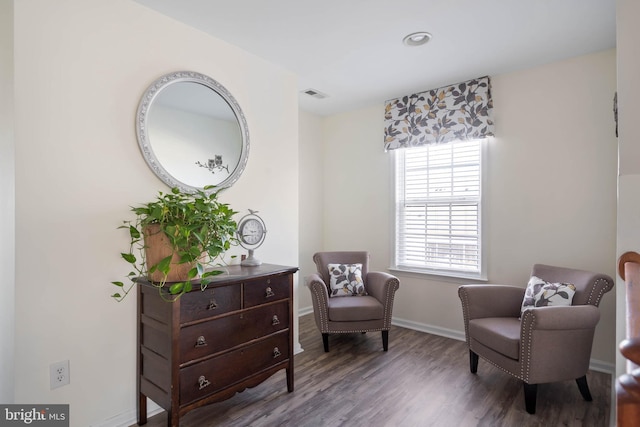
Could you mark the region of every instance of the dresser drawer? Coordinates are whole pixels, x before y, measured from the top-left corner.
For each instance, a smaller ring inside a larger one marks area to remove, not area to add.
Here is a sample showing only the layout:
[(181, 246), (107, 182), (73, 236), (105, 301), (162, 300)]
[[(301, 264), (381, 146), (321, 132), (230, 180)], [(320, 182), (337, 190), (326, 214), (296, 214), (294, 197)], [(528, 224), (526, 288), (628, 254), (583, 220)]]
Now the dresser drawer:
[(250, 307), (273, 301), (290, 298), (290, 284), (291, 276), (286, 275), (263, 279), (259, 279), (245, 282), (244, 285), (245, 303), (245, 307)]
[(180, 322), (183, 323), (220, 315), (229, 312), (241, 309), (241, 291), (240, 284), (232, 284), (232, 285), (213, 287), (209, 287), (202, 291), (198, 289), (182, 295), (180, 303)]
[(276, 303), (250, 309), (243, 312), (226, 316), (183, 328), (180, 334), (180, 364), (193, 360), (231, 348), (252, 340), (289, 328), (289, 301), (282, 301)]
[(242, 348), (199, 363), (182, 369), (180, 375), (180, 401), (182, 406), (211, 394), (272, 366), (288, 360), (289, 348), (289, 333), (283, 332)]

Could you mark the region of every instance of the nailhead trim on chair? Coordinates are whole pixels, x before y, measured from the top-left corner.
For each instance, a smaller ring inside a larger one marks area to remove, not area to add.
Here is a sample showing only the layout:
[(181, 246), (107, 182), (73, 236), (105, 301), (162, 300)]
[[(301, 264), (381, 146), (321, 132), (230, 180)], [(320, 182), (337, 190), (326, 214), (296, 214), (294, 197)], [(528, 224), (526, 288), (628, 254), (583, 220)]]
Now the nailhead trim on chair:
[(386, 331), (391, 327), (391, 318), (394, 299), (395, 293), (399, 287), (399, 279), (392, 279), (387, 287), (387, 294), (385, 298), (385, 302), (384, 307), (385, 311), (383, 315), (383, 327)]
[(468, 347), (471, 349), (471, 345), (469, 337), (468, 322), (469, 324), (468, 303), (468, 296), (467, 292), (463, 288), (459, 288), (459, 296), (461, 296), (462, 301), (463, 315), (465, 331), (465, 336)]
[(477, 353), (476, 353), (474, 349), (470, 346), (470, 350), (473, 351), (486, 362), (489, 363), (500, 370), (511, 376), (524, 381), (521, 375), (519, 375), (516, 373), (507, 370), (501, 366), (498, 365), (492, 361)]
[[(521, 321), (521, 342), (520, 340), (521, 350), (520, 359), (521, 373), (520, 378), (527, 383), (529, 383), (529, 378), (531, 362), (531, 352), (532, 334), (533, 330), (532, 325), (535, 321), (535, 314), (531, 311), (527, 311), (524, 315)], [(527, 349), (522, 348), (522, 345), (525, 341), (525, 328), (528, 332)], [(526, 355), (526, 364), (524, 359)]]
[[(328, 333), (328, 320), (325, 313), (328, 313), (328, 307), (326, 303), (326, 295), (321, 295), (317, 289), (318, 286), (313, 286), (312, 289), (316, 297), (316, 300), (320, 302), (322, 306), (318, 308), (320, 308), (320, 313), (321, 333)], [(318, 284), (321, 286), (326, 286), (322, 285)]]
[[(599, 306), (599, 304), (604, 293), (608, 291), (609, 289), (608, 282), (606, 279), (600, 278), (595, 281), (594, 285), (591, 290), (591, 292), (589, 296), (588, 303), (592, 305)], [(604, 286), (600, 287), (599, 288), (599, 293), (596, 298), (595, 301), (592, 301), (593, 294), (596, 289), (597, 287), (598, 289), (598, 283), (600, 282), (604, 282)]]
[(338, 333), (362, 333), (369, 332), (386, 331), (390, 330), (390, 328), (384, 327), (380, 328), (377, 328), (357, 329), (343, 330), (328, 330), (322, 333), (329, 333), (333, 334)]

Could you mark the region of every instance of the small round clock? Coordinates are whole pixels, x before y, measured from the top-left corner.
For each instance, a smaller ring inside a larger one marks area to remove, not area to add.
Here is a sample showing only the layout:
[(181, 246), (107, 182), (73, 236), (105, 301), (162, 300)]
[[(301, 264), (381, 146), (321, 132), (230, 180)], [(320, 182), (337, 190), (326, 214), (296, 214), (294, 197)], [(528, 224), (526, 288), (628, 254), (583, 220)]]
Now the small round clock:
[(262, 262), (258, 259), (254, 257), (254, 250), (260, 246), (263, 242), (267, 231), (263, 219), (257, 215), (258, 211), (249, 210), (250, 213), (241, 218), (238, 224), (237, 236), (241, 246), (248, 250), (249, 253), (247, 258), (240, 262), (242, 266), (256, 266), (261, 265)]

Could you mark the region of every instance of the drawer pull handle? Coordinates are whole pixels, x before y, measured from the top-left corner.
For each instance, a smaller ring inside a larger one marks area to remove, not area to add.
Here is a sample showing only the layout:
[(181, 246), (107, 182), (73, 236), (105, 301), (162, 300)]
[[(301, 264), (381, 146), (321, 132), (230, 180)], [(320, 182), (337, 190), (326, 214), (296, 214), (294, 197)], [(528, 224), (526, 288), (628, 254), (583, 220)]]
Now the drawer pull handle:
[(272, 319), (272, 325), (274, 326), (280, 324), (280, 323), (279, 319), (277, 315), (274, 315)]
[(213, 298), (211, 298), (207, 307), (207, 310), (213, 310), (217, 308), (218, 306), (217, 301)]
[(199, 389), (201, 390), (207, 387), (211, 384), (209, 380), (206, 379), (204, 375), (203, 375), (198, 378), (199, 385)]
[(271, 287), (267, 287), (265, 291), (265, 298), (269, 298), (275, 296), (275, 293), (273, 292)]
[(196, 348), (198, 347), (202, 347), (207, 346), (206, 340), (204, 336), (199, 336), (197, 339), (195, 346)]
[(280, 356), (281, 356), (281, 352), (280, 351), (278, 348), (279, 347), (275, 347), (273, 351), (273, 357), (276, 358)]

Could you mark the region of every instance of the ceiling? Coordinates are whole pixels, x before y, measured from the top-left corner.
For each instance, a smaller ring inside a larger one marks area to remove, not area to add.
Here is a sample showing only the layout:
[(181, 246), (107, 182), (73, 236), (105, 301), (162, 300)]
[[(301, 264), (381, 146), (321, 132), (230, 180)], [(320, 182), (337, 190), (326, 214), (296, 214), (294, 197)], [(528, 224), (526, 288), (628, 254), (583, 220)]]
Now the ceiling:
[[(295, 0), (134, 0), (139, 3), (239, 47), (296, 74), (299, 80), (299, 90), (313, 89), (327, 95), (323, 100), (299, 93), (300, 108), (317, 114), (328, 115), (383, 102), (389, 99), (486, 75), (495, 75), (615, 47), (615, 0)], [(401, 42), (404, 36), (415, 31), (429, 31), (433, 37), (425, 46), (407, 47)]]

